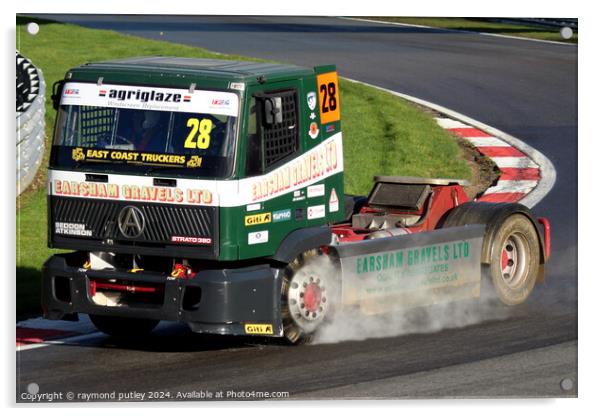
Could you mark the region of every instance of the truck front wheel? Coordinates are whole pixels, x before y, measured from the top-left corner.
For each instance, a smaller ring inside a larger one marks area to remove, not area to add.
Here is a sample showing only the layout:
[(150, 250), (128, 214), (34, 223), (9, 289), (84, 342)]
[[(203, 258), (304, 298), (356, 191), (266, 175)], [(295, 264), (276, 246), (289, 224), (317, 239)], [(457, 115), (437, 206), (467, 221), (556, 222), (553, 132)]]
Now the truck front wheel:
[(115, 338), (130, 339), (145, 335), (149, 333), (159, 324), (159, 320), (141, 319), (95, 315), (89, 315), (92, 322), (98, 330)]
[(290, 344), (301, 344), (310, 342), (319, 326), (331, 318), (338, 298), (337, 281), (337, 272), (328, 257), (315, 249), (302, 253), (285, 268), (282, 288), (281, 305), (284, 336)]

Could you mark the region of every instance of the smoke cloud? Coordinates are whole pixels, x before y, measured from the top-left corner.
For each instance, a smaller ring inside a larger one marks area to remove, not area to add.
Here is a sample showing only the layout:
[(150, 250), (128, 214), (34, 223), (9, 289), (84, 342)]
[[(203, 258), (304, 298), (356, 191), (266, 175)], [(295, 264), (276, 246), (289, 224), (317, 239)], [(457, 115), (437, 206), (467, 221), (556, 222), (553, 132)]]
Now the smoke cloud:
[[(332, 315), (332, 308), (329, 312), (331, 318), (321, 325), (313, 340), (314, 344), (335, 343), (344, 341), (396, 336), (415, 333), (423, 333), (434, 332), (449, 328), (461, 327), (489, 320), (500, 320), (508, 318), (512, 314), (512, 309), (502, 304), (497, 298), (494, 288), (490, 285), (481, 284), (481, 298), (475, 299), (463, 300), (424, 307), (406, 307), (402, 304), (389, 305), (393, 310), (380, 314), (368, 315), (353, 307), (337, 308)], [(340, 270), (334, 262), (327, 256), (319, 256), (303, 266), (306, 272), (340, 279)], [(426, 298), (417, 300), (427, 303), (430, 293), (424, 290), (423, 296)], [(330, 291), (329, 296), (331, 300), (341, 294)]]

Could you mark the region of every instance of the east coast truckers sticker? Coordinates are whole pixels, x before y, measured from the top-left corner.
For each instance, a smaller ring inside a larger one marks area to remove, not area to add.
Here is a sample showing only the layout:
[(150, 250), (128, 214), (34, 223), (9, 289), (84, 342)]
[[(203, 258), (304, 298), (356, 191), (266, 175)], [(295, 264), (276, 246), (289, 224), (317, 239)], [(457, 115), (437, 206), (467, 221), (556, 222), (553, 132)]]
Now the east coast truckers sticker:
[(71, 150), (72, 159), (77, 162), (83, 161), (120, 163), (141, 164), (156, 164), (164, 166), (175, 167), (197, 168), (202, 166), (202, 157), (198, 155), (183, 155), (155, 153), (119, 150), (73, 147)]

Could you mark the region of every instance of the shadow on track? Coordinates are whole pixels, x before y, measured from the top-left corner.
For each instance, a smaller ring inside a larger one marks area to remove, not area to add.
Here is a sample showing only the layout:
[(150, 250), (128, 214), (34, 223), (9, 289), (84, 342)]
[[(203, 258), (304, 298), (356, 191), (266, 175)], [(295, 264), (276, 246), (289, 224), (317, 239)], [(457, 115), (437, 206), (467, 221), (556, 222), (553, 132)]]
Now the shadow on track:
[(284, 342), (276, 338), (223, 335), (201, 334), (191, 332), (186, 325), (167, 322), (163, 322), (156, 330), (145, 336), (134, 339), (127, 339), (112, 337), (108, 335), (88, 341), (61, 344), (65, 346), (75, 346), (97, 348), (111, 348), (152, 353), (179, 353), (245, 349), (247, 348), (282, 347), (287, 346)]

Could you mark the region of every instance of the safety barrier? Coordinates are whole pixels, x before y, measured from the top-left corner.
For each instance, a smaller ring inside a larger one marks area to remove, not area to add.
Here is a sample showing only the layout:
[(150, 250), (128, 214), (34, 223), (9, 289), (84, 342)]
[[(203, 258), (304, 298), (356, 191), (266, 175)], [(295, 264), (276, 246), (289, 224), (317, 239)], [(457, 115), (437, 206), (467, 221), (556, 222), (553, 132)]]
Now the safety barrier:
[(45, 120), (45, 84), (41, 69), (37, 68), (26, 58), (17, 51), (16, 56), (16, 115), (17, 175), (17, 195), (21, 194), (31, 183), (42, 161), (45, 148)]

